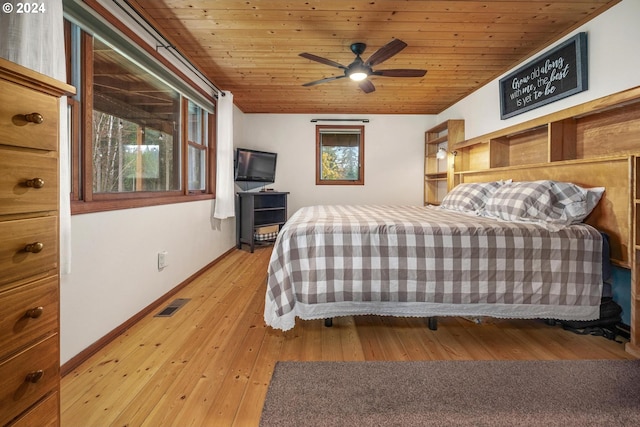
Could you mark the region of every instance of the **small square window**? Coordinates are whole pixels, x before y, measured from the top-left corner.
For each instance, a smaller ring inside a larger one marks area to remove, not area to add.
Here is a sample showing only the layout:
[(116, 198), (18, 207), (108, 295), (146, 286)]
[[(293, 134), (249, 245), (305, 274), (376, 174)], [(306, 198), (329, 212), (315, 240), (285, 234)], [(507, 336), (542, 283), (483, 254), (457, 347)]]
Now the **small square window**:
[(316, 128), (316, 185), (364, 185), (364, 126), (318, 126)]

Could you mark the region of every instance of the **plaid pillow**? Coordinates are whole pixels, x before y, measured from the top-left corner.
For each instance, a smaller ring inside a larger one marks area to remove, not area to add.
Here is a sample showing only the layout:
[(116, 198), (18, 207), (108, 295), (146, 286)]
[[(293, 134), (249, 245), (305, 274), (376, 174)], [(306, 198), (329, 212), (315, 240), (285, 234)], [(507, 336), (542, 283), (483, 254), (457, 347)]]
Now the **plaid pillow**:
[(478, 212), (484, 207), (486, 202), (489, 198), (504, 182), (497, 182), (479, 183), (463, 183), (456, 186), (446, 195), (441, 203), (441, 208), (466, 212)]
[(567, 225), (580, 222), (587, 216), (596, 205), (604, 191), (602, 187), (587, 190), (574, 184), (547, 180), (527, 182), (515, 182), (499, 188), (486, 203), (483, 215), (511, 221), (523, 221), (544, 222), (559, 225)]

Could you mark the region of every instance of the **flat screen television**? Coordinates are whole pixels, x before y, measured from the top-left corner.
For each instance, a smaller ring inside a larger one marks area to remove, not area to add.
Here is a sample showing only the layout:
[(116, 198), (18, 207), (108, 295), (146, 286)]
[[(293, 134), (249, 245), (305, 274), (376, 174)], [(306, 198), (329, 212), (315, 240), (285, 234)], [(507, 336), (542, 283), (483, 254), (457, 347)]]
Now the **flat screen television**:
[(275, 179), (277, 153), (267, 152), (242, 148), (237, 148), (235, 158), (235, 181), (254, 182), (266, 182), (273, 183)]

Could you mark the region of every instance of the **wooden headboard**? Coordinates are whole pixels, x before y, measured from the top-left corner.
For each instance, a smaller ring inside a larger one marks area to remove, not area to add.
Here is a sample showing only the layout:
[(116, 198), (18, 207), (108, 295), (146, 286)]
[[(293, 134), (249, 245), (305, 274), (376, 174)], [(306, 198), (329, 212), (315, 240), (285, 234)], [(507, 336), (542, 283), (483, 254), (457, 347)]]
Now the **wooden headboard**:
[(595, 187), (605, 187), (605, 193), (595, 209), (585, 221), (599, 230), (607, 233), (610, 238), (612, 260), (623, 267), (630, 268), (632, 256), (631, 234), (632, 190), (632, 156), (618, 156), (614, 157), (582, 160), (563, 161), (517, 167), (498, 168), (478, 171), (460, 172), (457, 176), (460, 183), (467, 182), (482, 182), (511, 179), (515, 181), (554, 180), (574, 183), (586, 188)]

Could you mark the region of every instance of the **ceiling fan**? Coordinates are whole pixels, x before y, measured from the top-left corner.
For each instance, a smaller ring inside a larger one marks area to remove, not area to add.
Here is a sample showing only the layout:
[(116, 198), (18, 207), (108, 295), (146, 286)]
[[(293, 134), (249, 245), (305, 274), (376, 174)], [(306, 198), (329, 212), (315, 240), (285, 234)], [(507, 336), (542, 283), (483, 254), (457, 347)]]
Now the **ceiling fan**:
[(303, 84), (306, 87), (336, 80), (347, 77), (355, 81), (359, 81), (359, 86), (366, 94), (375, 91), (375, 87), (368, 77), (373, 76), (396, 77), (421, 77), (426, 74), (427, 70), (409, 69), (391, 69), (374, 71), (372, 67), (381, 63), (394, 56), (408, 45), (399, 39), (394, 39), (376, 51), (364, 62), (360, 57), (364, 52), (367, 44), (358, 42), (351, 44), (350, 49), (356, 56), (355, 60), (350, 64), (346, 66), (334, 61), (308, 53), (300, 53), (299, 56), (327, 65), (342, 69), (344, 71), (344, 75), (330, 77)]

